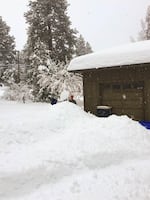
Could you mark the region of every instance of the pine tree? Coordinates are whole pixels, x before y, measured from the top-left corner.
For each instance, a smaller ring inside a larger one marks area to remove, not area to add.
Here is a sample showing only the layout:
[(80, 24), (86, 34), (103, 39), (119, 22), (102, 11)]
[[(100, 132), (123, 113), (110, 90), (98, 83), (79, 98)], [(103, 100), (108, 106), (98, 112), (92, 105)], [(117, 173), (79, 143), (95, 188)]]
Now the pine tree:
[(86, 54), (91, 53), (93, 52), (92, 48), (89, 42), (86, 42), (85, 48), (85, 52)]
[(87, 41), (86, 43), (82, 35), (81, 35), (77, 38), (76, 47), (76, 53), (75, 51), (76, 56), (79, 56), (84, 55), (90, 53), (92, 53), (93, 52), (91, 47), (89, 43)]
[[(9, 74), (11, 71), (13, 75), (13, 71), (15, 70), (11, 68), (13, 68), (11, 64), (13, 64), (15, 61), (15, 46), (14, 37), (12, 36), (10, 36), (10, 29), (8, 25), (3, 21), (1, 15), (0, 17), (0, 81), (7, 82), (9, 78), (10, 77), (5, 75), (8, 74)], [(9, 73), (7, 72), (5, 71), (9, 71)]]
[(3, 65), (10, 64), (14, 63), (15, 59), (15, 46), (14, 37), (10, 36), (10, 29), (8, 25), (3, 21), (1, 15), (0, 18), (0, 64)]
[(146, 18), (146, 33), (145, 36), (146, 34), (146, 39), (149, 40), (150, 38), (150, 6), (148, 6)]
[(150, 38), (150, 6), (148, 6), (145, 20), (141, 20), (141, 31), (140, 31), (138, 36), (138, 40), (149, 40)]
[[(141, 22), (141, 30), (138, 35), (138, 40), (147, 40), (146, 31), (146, 25), (144, 21), (142, 19)], [(133, 37), (131, 41), (135, 42), (135, 39), (134, 41)]]
[(37, 48), (37, 41), (39, 41), (45, 45), (45, 50), (49, 51), (49, 54), (50, 58), (56, 61), (66, 62), (66, 60), (70, 60), (72, 57), (74, 51), (75, 39), (75, 32), (74, 30), (70, 28), (71, 23), (68, 16), (67, 15), (67, 9), (68, 5), (66, 0), (34, 0), (30, 0), (29, 5), (29, 11), (25, 14), (26, 20), (29, 25), (28, 32), (28, 37), (27, 46), (28, 56), (30, 56)]

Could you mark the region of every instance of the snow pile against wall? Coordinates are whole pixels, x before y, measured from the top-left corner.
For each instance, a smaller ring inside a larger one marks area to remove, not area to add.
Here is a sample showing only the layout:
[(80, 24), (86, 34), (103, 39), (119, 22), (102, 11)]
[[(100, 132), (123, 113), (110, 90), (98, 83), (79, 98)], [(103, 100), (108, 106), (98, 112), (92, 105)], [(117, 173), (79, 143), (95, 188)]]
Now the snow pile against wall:
[(85, 112), (77, 106), (66, 101), (52, 106), (48, 104), (37, 103), (23, 104), (11, 102), (0, 101), (0, 122), (1, 120), (0, 130), (0, 199), (5, 200), (10, 200), (14, 199), (21, 200), (67, 200), (65, 199), (74, 200), (100, 200), (119, 200), (134, 200), (146, 200), (150, 199), (150, 195), (149, 191), (150, 187), (150, 132), (143, 127), (137, 122), (130, 119), (126, 116), (119, 117), (114, 115), (107, 118), (99, 118), (91, 114)]
[(143, 41), (132, 43), (125, 45), (120, 46), (113, 48), (108, 49), (98, 52), (90, 54), (89, 54), (75, 58), (71, 61), (69, 67), (68, 66), (68, 71), (82, 70), (87, 69), (95, 69), (100, 68), (117, 66), (128, 65), (145, 63), (149, 63), (150, 62), (150, 58), (149, 54), (150, 50), (150, 40), (146, 40), (148, 41)]

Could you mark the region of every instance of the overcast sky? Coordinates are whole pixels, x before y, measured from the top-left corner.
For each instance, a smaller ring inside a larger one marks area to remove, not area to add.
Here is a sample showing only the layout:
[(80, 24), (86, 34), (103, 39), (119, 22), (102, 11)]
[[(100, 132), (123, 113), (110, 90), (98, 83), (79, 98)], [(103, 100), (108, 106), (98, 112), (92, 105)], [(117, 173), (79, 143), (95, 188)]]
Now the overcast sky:
[[(70, 4), (68, 12), (73, 27), (76, 28), (91, 45), (94, 51), (98, 51), (102, 49), (126, 43), (130, 42), (130, 35), (136, 38), (141, 28), (140, 21), (142, 18), (145, 19), (146, 11), (149, 4), (150, 6), (150, 0), (67, 0)], [(23, 14), (27, 9), (28, 0), (0, 0), (0, 15), (3, 19), (11, 28), (11, 33), (16, 39), (16, 45), (18, 50), (22, 49), (26, 41), (26, 29), (25, 20)]]

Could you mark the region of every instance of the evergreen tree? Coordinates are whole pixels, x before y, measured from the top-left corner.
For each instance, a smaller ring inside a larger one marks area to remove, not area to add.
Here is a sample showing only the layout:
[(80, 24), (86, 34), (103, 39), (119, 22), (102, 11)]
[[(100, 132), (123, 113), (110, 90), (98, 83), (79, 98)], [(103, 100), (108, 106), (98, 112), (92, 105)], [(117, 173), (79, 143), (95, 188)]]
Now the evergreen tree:
[(71, 23), (68, 16), (67, 15), (67, 9), (68, 5), (66, 0), (34, 0), (30, 0), (29, 5), (29, 11), (25, 14), (26, 20), (29, 25), (28, 32), (27, 51), (29, 56), (34, 52), (36, 51), (37, 47), (37, 41), (39, 41), (45, 45), (45, 50), (50, 52), (49, 53), (50, 58), (56, 61), (66, 62), (66, 60), (70, 60), (72, 57), (74, 51), (75, 39), (75, 32), (74, 30), (70, 28)]
[(14, 74), (14, 70), (12, 65), (15, 61), (15, 46), (14, 37), (10, 36), (10, 29), (8, 25), (3, 21), (1, 15), (0, 18), (0, 81), (7, 82), (11, 78), (5, 74)]
[(93, 52), (91, 47), (89, 43), (87, 41), (86, 43), (82, 35), (81, 35), (77, 38), (76, 47), (76, 53), (75, 51), (76, 56), (79, 56), (84, 55), (90, 53), (92, 53)]
[(150, 38), (150, 7), (149, 5), (147, 11), (146, 15), (146, 19), (145, 20), (141, 20), (141, 31), (140, 31), (138, 36), (138, 40), (149, 40)]
[(93, 51), (91, 45), (88, 43), (90, 42), (86, 42), (85, 48), (85, 52), (86, 54), (94, 52)]
[(149, 40), (150, 38), (150, 6), (148, 6), (146, 18), (146, 33), (145, 36), (146, 34), (146, 39)]
[(39, 71), (39, 66), (47, 66), (47, 61), (49, 58), (49, 51), (44, 50), (46, 49), (46, 48), (44, 44), (42, 42), (38, 41), (36, 43), (36, 47), (34, 51), (35, 52), (32, 52), (29, 58), (30, 59), (29, 62), (30, 66), (27, 67), (27, 82), (30, 86), (31, 84), (33, 88), (33, 94), (35, 97), (36, 99), (37, 94), (40, 89), (38, 82), (38, 77), (40, 72)]
[(7, 27), (7, 24), (3, 21), (1, 15), (0, 18), (0, 64), (3, 65), (10, 64), (14, 63), (15, 59), (15, 46), (14, 37), (10, 36), (10, 29), (8, 25)]

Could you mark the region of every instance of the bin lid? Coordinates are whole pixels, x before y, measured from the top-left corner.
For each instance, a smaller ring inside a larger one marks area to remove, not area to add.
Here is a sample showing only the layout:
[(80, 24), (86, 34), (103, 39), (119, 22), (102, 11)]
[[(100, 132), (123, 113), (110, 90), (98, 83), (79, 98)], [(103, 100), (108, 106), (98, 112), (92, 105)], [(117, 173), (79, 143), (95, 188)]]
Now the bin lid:
[(112, 107), (108, 106), (97, 106), (97, 109), (112, 109)]

